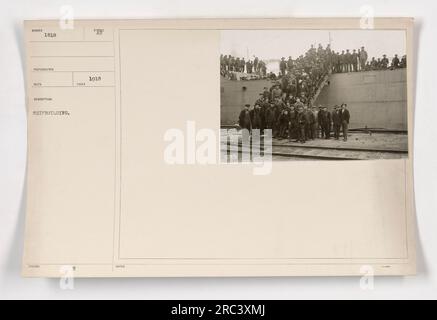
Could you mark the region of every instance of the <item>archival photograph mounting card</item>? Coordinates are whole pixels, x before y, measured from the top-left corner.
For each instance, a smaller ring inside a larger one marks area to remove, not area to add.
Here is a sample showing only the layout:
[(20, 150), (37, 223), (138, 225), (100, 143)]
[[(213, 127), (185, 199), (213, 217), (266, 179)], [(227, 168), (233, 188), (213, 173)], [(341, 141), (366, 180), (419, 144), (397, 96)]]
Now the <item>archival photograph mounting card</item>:
[(415, 218), (413, 184), (413, 18), (378, 18), (368, 22), (357, 18), (302, 19), (109, 20), (25, 21), (26, 77), (28, 124), (27, 206), (23, 275), (29, 277), (61, 277), (67, 272), (76, 277), (291, 276), (388, 275), (411, 275), (415, 273)]

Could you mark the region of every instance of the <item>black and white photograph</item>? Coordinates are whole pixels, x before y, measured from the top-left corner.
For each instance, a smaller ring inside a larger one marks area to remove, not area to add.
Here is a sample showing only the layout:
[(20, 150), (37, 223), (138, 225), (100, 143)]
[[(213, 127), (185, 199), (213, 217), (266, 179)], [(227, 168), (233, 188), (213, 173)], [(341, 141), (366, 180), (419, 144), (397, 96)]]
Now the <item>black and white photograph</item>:
[(273, 161), (312, 160), (367, 160), (408, 158), (407, 60), (406, 32), (402, 30), (338, 30), (222, 30), (221, 35), (220, 60), (220, 107), (222, 138), (227, 140), (228, 151), (238, 143), (239, 160), (243, 154), (251, 153), (250, 148), (243, 148), (245, 134), (250, 139), (260, 135), (261, 151), (269, 136)]

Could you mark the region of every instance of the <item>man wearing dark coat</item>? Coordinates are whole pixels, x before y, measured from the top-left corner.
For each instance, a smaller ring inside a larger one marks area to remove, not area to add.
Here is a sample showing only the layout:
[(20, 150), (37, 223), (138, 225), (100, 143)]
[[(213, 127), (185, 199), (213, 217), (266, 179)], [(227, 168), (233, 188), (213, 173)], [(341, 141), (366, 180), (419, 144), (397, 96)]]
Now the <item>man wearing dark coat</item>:
[(381, 61), (381, 68), (383, 69), (387, 69), (389, 64), (389, 61), (386, 55), (384, 53), (383, 58)]
[(399, 68), (400, 61), (397, 54), (395, 54), (395, 56), (392, 61), (392, 68), (395, 69)]
[(252, 129), (261, 129), (261, 108), (257, 103), (254, 107), (254, 109), (250, 111), (251, 117)]
[(346, 68), (346, 72), (352, 72), (352, 67), (353, 59), (352, 54), (349, 49), (347, 49), (345, 54)]
[(293, 61), (291, 56), (290, 55), (287, 61), (287, 67), (288, 71), (292, 71), (293, 67)]
[(282, 96), (282, 91), (279, 84), (275, 84), (271, 91), (271, 100), (275, 101), (276, 100), (281, 98)]
[(266, 127), (266, 112), (269, 106), (268, 98), (263, 98), (265, 97), (261, 98), (259, 104), (261, 108), (260, 113), (261, 111), (261, 133), (264, 134), (264, 130)]
[(278, 98), (274, 103), (274, 108), (273, 106), (274, 114), (274, 118), (272, 126), (273, 133), (272, 134), (273, 138), (278, 137), (278, 136), (280, 133), (280, 117), (282, 113), (282, 109), (280, 100)]
[(364, 45), (361, 49), (359, 56), (361, 67), (361, 71), (364, 71), (365, 69), (368, 57), (368, 55), (366, 51)]
[(342, 126), (343, 134), (344, 141), (347, 141), (348, 135), (348, 129), (350, 117), (350, 114), (347, 108), (347, 104), (343, 103), (341, 107), (340, 116)]
[(334, 136), (335, 140), (339, 140), (341, 124), (341, 118), (340, 111), (338, 107), (339, 106), (335, 106), (332, 115), (333, 126), (334, 132)]
[(399, 67), (402, 68), (406, 68), (407, 66), (407, 57), (408, 56), (404, 55), (401, 60)]
[(306, 121), (305, 134), (306, 140), (313, 140), (314, 138), (312, 132), (312, 127), (315, 121), (315, 119), (314, 115), (310, 109), (306, 106), (304, 108), (304, 112)]
[(240, 113), (239, 118), (239, 124), (242, 129), (246, 129), (249, 130), (250, 133), (252, 129), (252, 124), (250, 111), (249, 110), (250, 104), (246, 104), (244, 108)]
[(340, 72), (343, 73), (343, 72), (347, 72), (346, 69), (347, 62), (346, 59), (345, 51), (343, 50), (340, 56), (340, 64), (341, 68)]
[(341, 73), (342, 71), (342, 58), (339, 52), (338, 51), (335, 55), (336, 71), (336, 73)]
[(306, 118), (305, 114), (303, 110), (303, 107), (299, 107), (298, 109), (297, 120), (297, 138), (296, 142), (306, 143), (305, 134), (306, 122)]
[(351, 55), (352, 69), (351, 71), (356, 72), (358, 71), (358, 54), (356, 50), (354, 49)]
[(287, 64), (284, 57), (281, 60), (280, 64), (279, 68), (280, 66), (281, 75), (284, 76), (285, 74), (285, 72), (287, 68)]
[(290, 116), (289, 111), (288, 109), (284, 109), (281, 114), (279, 119), (280, 131), (279, 135), (279, 139), (286, 138), (287, 136), (287, 132), (289, 128)]
[(322, 138), (322, 140), (325, 136), (325, 131), (323, 125), (322, 120), (324, 116), (324, 111), (322, 105), (319, 106), (319, 112), (318, 110), (317, 117), (318, 125), (320, 129), (321, 135), (320, 133), (320, 138)]
[(253, 64), (254, 68), (254, 70), (257, 74), (259, 71), (259, 61), (258, 57), (255, 57)]
[(263, 92), (262, 94), (263, 98), (268, 100), (270, 98), (271, 94), (271, 93), (267, 87), (264, 87)]
[(274, 119), (275, 115), (275, 112), (273, 103), (269, 104), (267, 104), (267, 106), (265, 110), (265, 129), (268, 129), (272, 130), (273, 128)]
[(289, 119), (288, 136), (290, 142), (292, 140), (290, 139), (296, 138), (297, 120), (297, 113), (294, 106), (291, 106), (290, 112), (289, 115)]
[(327, 107), (323, 107), (323, 113), (320, 115), (318, 116), (321, 116), (321, 120), (322, 130), (324, 133), (325, 139), (330, 139), (331, 121), (331, 114), (327, 109)]

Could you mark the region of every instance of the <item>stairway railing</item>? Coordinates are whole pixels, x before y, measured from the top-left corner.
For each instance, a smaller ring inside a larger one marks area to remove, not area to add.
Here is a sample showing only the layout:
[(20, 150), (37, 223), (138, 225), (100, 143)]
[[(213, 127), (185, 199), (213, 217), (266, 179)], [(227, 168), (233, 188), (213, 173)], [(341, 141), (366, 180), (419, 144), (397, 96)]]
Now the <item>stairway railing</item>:
[(312, 106), (314, 103), (317, 99), (319, 95), (325, 86), (328, 82), (332, 71), (329, 71), (324, 77), (317, 89), (315, 94), (314, 95), (311, 99), (310, 101)]

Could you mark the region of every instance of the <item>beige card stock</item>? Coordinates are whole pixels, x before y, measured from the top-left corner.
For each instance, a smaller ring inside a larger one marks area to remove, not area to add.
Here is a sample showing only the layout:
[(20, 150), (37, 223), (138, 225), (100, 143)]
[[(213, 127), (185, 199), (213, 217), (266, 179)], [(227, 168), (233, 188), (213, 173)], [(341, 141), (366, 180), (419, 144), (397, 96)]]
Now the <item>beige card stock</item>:
[[(76, 277), (240, 276), (270, 276), (361, 275), (369, 270), (376, 275), (410, 275), (415, 273), (415, 227), (413, 185), (413, 121), (412, 62), (408, 66), (408, 157), (404, 159), (357, 161), (281, 161), (272, 163), (271, 173), (264, 175), (254, 175), (255, 164), (189, 163), (197, 149), (190, 149), (192, 123), (196, 133), (205, 128), (216, 132), (216, 158), (220, 156), (220, 43), (222, 30), (360, 30), (360, 19), (286, 19), (222, 20), (206, 19), (202, 20), (77, 20), (72, 29), (61, 28), (58, 21), (25, 21), (28, 126), (27, 209), (23, 275), (31, 277), (61, 277), (67, 269)], [(412, 19), (375, 19), (374, 29), (405, 30), (409, 61), (413, 61)], [(183, 163), (172, 165), (165, 161), (168, 130), (184, 133)]]

